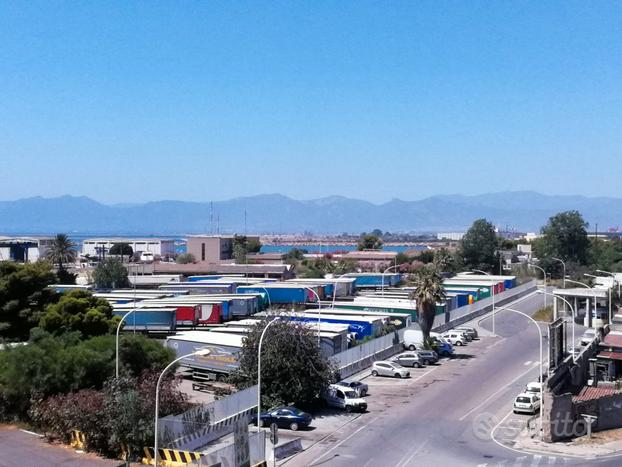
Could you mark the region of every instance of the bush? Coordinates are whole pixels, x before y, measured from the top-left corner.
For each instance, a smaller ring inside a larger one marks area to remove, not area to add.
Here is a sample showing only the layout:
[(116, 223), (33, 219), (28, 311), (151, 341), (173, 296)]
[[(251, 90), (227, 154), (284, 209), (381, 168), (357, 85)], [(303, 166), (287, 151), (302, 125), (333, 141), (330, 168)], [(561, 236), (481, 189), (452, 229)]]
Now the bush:
[(183, 253), (178, 255), (176, 259), (176, 263), (181, 264), (188, 264), (193, 263), (197, 260), (196, 259), (193, 254), (189, 253)]

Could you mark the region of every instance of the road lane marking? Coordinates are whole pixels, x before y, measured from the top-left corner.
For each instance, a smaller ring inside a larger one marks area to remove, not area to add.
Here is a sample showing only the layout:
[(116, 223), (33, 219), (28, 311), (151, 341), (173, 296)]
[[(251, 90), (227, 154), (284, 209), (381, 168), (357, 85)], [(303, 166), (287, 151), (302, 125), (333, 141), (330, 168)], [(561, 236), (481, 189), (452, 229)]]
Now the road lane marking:
[[(428, 442), (430, 440), (426, 439), (421, 445), (412, 452), (409, 457), (400, 461), (396, 466), (397, 467), (407, 467), (414, 456), (420, 452), (425, 446)], [(409, 454), (408, 453), (404, 456), (404, 457)]]
[(548, 458), (548, 464), (551, 465), (555, 464), (557, 459), (556, 457), (550, 456)]
[(519, 456), (521, 457), (517, 457), (514, 464), (515, 467), (520, 467), (525, 459), (527, 459), (527, 456)]
[(462, 421), (468, 416), (475, 411), (479, 409), (490, 400), (501, 392), (508, 389), (512, 384), (529, 373), (534, 370), (534, 368), (530, 368), (524, 372), (520, 374), (515, 378), (504, 386), (499, 389), (485, 399), (479, 404), (471, 409), (461, 417), (457, 420)]
[(348, 436), (328, 450), (326, 452), (316, 459), (316, 463), (321, 459), (342, 445), (342, 444), (346, 442), (354, 436), (359, 432), (377, 420), (380, 417), (376, 417), (366, 424), (360, 427)]
[(523, 364), (526, 366), (531, 365), (532, 363), (532, 361), (527, 361)]
[(541, 459), (542, 461), (542, 456), (540, 455), (534, 455), (533, 458), (532, 462), (531, 467), (537, 467), (540, 463)]
[(416, 378), (409, 380), (412, 382), (418, 381), (418, 380), (432, 372), (438, 368), (440, 368), (440, 366), (438, 366), (431, 369), (420, 375)]

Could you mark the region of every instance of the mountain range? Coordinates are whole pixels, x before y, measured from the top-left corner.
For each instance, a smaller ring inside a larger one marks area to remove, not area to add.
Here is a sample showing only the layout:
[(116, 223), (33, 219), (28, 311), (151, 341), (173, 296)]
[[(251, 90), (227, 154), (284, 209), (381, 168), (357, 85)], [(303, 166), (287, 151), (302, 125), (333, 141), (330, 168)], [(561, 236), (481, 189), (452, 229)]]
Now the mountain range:
[(523, 231), (538, 231), (551, 215), (561, 211), (575, 209), (581, 212), (593, 231), (597, 223), (600, 232), (622, 222), (622, 199), (548, 195), (525, 191), (493, 193), (473, 196), (453, 195), (434, 196), (414, 201), (394, 200), (381, 204), (338, 196), (309, 200), (297, 200), (278, 194), (267, 194), (214, 202), (157, 201), (140, 204), (130, 203), (107, 205), (83, 196), (64, 196), (53, 198), (36, 197), (0, 202), (0, 233), (7, 234), (17, 233), (26, 234), (65, 232), (83, 234), (147, 234), (166, 235), (219, 232), (224, 233), (239, 232), (260, 233), (357, 233), (378, 228), (384, 231), (403, 232), (463, 231), (477, 218), (486, 218), (501, 228), (508, 228)]

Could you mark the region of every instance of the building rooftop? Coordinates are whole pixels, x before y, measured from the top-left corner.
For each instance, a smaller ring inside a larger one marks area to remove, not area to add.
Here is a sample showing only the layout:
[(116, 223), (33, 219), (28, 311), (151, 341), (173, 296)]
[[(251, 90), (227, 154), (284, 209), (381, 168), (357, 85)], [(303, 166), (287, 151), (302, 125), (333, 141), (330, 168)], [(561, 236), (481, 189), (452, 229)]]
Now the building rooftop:
[(573, 402), (583, 402), (598, 399), (604, 397), (622, 393), (622, 391), (611, 387), (597, 387), (585, 386), (580, 392), (580, 393), (572, 397)]

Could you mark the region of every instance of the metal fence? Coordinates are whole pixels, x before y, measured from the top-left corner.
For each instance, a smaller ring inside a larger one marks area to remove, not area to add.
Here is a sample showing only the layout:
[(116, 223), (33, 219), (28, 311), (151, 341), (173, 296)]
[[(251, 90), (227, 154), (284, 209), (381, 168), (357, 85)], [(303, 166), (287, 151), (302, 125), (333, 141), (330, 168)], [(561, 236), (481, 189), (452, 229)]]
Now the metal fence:
[[(236, 467), (236, 452), (233, 439), (228, 444), (204, 454), (201, 459), (187, 465), (191, 466), (198, 467), (212, 466)], [(266, 444), (265, 437), (265, 432), (254, 432), (249, 434), (249, 443), (250, 465), (256, 465), (266, 459), (265, 448)]]
[(381, 337), (376, 338), (351, 348), (343, 352), (337, 354), (331, 357), (337, 368), (341, 369), (359, 361), (374, 355), (390, 347), (399, 342), (399, 337), (395, 332)]

